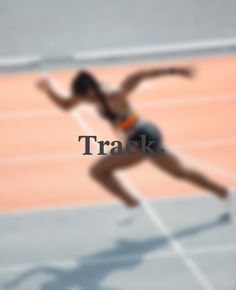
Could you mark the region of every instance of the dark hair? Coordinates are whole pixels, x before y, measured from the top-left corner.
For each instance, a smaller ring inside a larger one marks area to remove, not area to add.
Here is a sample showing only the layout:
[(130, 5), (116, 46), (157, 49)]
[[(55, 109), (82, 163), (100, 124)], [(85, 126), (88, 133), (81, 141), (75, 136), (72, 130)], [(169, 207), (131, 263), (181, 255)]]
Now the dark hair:
[(97, 90), (99, 89), (99, 85), (95, 78), (89, 72), (85, 71), (82, 71), (78, 73), (73, 80), (71, 86), (72, 92), (75, 94), (81, 95), (82, 96), (86, 94), (88, 90), (92, 88), (93, 89)]

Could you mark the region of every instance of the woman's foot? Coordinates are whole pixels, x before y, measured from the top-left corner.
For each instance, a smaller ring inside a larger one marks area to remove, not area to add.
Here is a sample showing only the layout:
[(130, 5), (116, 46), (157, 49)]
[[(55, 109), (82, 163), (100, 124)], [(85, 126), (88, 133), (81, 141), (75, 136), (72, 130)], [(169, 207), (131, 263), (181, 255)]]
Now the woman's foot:
[(141, 215), (142, 215), (143, 209), (141, 202), (142, 201), (138, 201), (131, 204), (125, 204), (128, 206), (127, 210), (123, 216), (119, 218), (118, 224), (124, 226), (126, 226), (130, 224), (135, 220)]
[(227, 221), (231, 219), (233, 212), (234, 208), (233, 207), (233, 197), (231, 192), (229, 191), (231, 190), (227, 190), (227, 191), (222, 198), (222, 205), (220, 215), (220, 219)]

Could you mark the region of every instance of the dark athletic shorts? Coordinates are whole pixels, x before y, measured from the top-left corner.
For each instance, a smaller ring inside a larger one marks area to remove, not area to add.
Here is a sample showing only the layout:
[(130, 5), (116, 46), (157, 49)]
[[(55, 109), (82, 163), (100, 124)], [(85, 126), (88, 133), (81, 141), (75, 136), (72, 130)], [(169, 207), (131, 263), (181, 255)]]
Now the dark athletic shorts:
[[(154, 152), (157, 153), (162, 153), (164, 152), (163, 147), (163, 142), (162, 135), (160, 131), (156, 126), (149, 122), (143, 122), (139, 124), (138, 124), (132, 133), (128, 136), (128, 140), (126, 141), (134, 141), (138, 143), (137, 145), (139, 149), (142, 149), (142, 145), (144, 141), (144, 139), (147, 144), (149, 144), (149, 142), (155, 142), (148, 147)], [(153, 153), (148, 151), (145, 153), (149, 153), (151, 154)]]

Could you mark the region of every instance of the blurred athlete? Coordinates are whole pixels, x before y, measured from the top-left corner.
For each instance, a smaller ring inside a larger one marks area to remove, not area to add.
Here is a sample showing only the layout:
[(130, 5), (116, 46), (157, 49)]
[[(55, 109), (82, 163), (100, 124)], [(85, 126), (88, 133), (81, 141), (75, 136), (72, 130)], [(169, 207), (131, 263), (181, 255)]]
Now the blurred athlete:
[[(129, 167), (147, 158), (162, 170), (174, 177), (181, 180), (185, 180), (203, 188), (211, 192), (223, 201), (228, 202), (229, 194), (227, 188), (221, 184), (208, 178), (202, 173), (185, 165), (177, 156), (168, 149), (164, 147), (163, 140), (159, 129), (154, 125), (141, 119), (132, 109), (129, 103), (129, 97), (138, 86), (142, 82), (149, 79), (167, 76), (180, 76), (191, 79), (193, 76), (193, 69), (186, 67), (172, 67), (168, 68), (156, 68), (139, 71), (127, 76), (118, 87), (114, 88), (109, 87), (96, 79), (90, 72), (84, 71), (77, 73), (71, 83), (71, 89), (68, 94), (61, 91), (54, 82), (47, 76), (41, 77), (37, 83), (37, 87), (42, 91), (57, 105), (64, 110), (69, 110), (84, 102), (89, 103), (94, 105), (101, 116), (111, 123), (114, 129), (123, 133), (124, 138), (124, 142), (131, 142), (133, 152), (138, 154), (128, 154), (125, 152), (121, 155), (109, 155), (102, 157), (94, 164), (90, 170), (91, 177), (122, 200), (125, 204), (131, 207), (136, 207), (140, 205), (140, 201), (130, 193), (114, 174), (116, 170)], [(156, 141), (150, 148), (150, 151), (156, 151), (158, 154), (140, 153), (143, 135), (148, 142)], [(164, 148), (164, 152), (161, 151), (160, 148)]]

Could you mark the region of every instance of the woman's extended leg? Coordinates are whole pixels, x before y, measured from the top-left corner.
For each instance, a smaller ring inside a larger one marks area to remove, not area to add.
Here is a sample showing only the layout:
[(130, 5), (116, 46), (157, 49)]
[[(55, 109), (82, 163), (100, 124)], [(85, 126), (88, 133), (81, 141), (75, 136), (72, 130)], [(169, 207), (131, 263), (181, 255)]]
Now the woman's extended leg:
[(214, 194), (223, 199), (227, 197), (227, 188), (220, 184), (210, 179), (200, 172), (195, 169), (186, 166), (182, 164), (182, 163), (176, 155), (171, 152), (167, 150), (164, 154), (152, 155), (151, 156), (151, 160), (162, 169), (173, 176), (180, 179), (183, 179), (203, 188), (210, 191)]
[(102, 185), (107, 189), (120, 198), (125, 202), (125, 204), (131, 207), (139, 206), (139, 200), (130, 193), (117, 178), (114, 174), (115, 170), (126, 168), (136, 164), (145, 158), (142, 154), (134, 155), (128, 155), (125, 153), (122, 155), (109, 155), (99, 159), (92, 167), (90, 171), (91, 176)]

